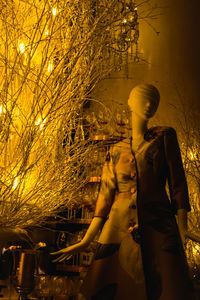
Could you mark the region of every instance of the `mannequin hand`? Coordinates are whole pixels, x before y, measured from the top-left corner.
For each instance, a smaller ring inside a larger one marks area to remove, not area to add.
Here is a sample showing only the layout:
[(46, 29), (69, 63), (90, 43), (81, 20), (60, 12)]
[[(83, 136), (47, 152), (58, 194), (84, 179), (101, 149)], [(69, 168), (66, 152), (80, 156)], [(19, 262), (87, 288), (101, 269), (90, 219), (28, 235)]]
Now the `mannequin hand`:
[(50, 253), (51, 255), (55, 255), (62, 254), (57, 258), (52, 261), (54, 262), (62, 262), (62, 261), (70, 259), (72, 256), (73, 255), (81, 251), (89, 245), (85, 243), (83, 243), (82, 241), (76, 244), (60, 250), (55, 252)]
[(69, 247), (62, 249), (56, 252), (50, 253), (52, 255), (56, 255), (60, 254), (62, 255), (52, 261), (55, 262), (61, 262), (67, 259), (70, 259), (72, 255), (77, 253), (81, 251), (87, 247), (94, 239), (96, 235), (100, 229), (104, 220), (104, 218), (102, 217), (94, 217), (84, 237), (82, 241)]

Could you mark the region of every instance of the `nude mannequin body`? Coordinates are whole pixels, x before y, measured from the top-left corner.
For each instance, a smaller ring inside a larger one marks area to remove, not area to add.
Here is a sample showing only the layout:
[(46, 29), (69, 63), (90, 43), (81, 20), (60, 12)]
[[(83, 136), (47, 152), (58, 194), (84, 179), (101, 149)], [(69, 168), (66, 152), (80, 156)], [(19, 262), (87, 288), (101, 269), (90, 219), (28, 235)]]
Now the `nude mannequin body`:
[[(159, 104), (159, 100), (155, 97), (156, 98), (147, 98), (143, 96), (139, 95), (135, 96), (131, 91), (128, 102), (131, 110), (132, 120), (132, 148), (133, 152), (136, 152), (142, 144), (144, 140), (144, 135), (148, 128), (147, 126), (149, 119), (153, 117), (157, 110)], [(76, 244), (53, 253), (50, 254), (55, 255), (62, 254), (58, 258), (53, 261), (55, 262), (60, 261), (60, 262), (70, 258), (74, 254), (78, 253), (88, 246), (94, 239), (97, 234), (101, 228), (104, 221), (104, 219), (100, 217), (94, 217), (82, 241)], [(184, 245), (185, 241), (187, 230), (187, 211), (184, 209), (178, 209), (177, 216), (178, 214), (178, 225), (181, 238)]]

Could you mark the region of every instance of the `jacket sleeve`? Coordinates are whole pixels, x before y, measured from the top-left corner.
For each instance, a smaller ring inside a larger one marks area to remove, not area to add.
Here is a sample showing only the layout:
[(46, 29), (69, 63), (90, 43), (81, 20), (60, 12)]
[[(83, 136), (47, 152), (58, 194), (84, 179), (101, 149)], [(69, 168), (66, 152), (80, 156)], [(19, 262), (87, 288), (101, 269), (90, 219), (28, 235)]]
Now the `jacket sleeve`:
[(94, 216), (97, 217), (101, 217), (106, 218), (109, 212), (112, 205), (115, 193), (116, 187), (116, 178), (114, 168), (113, 158), (112, 151), (110, 151), (107, 155), (105, 163), (103, 167), (102, 173), (101, 180), (100, 188), (97, 200), (96, 205)]
[(172, 128), (168, 128), (170, 129), (167, 129), (164, 135), (164, 142), (166, 159), (168, 167), (168, 180), (171, 202), (172, 208), (175, 214), (176, 214), (178, 209), (185, 209), (190, 212), (191, 208), (189, 202), (188, 189), (184, 170), (182, 162), (180, 150), (177, 138), (176, 131)]

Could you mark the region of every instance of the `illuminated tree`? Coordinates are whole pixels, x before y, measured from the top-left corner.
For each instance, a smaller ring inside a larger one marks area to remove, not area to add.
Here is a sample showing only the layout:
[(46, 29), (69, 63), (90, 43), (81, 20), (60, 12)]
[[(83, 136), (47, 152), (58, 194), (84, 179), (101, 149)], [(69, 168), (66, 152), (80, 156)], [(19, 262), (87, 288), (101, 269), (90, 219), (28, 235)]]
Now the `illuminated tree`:
[(187, 244), (187, 251), (190, 267), (191, 265), (194, 280), (197, 280), (198, 284), (200, 281), (200, 261), (199, 257), (200, 253), (200, 199), (199, 195), (200, 191), (200, 153), (199, 155), (200, 143), (199, 118), (200, 116), (198, 111), (192, 113), (188, 108), (187, 113), (187, 116), (185, 112), (185, 125), (182, 132), (183, 141), (182, 145), (184, 164), (188, 181), (190, 194), (191, 212), (189, 216), (189, 230), (197, 237), (196, 241), (189, 240)]
[(84, 103), (90, 99), (90, 95), (96, 84), (112, 71), (123, 65), (125, 55), (129, 54), (137, 57), (138, 23), (137, 6), (131, 1), (125, 1), (59, 0), (55, 1), (45, 0), (9, 0), (0, 2), (0, 141), (0, 188), (1, 192), (0, 213), (0, 226), (5, 227), (21, 227), (41, 224), (47, 216), (52, 216), (63, 207), (77, 201), (78, 192), (84, 185), (87, 180), (86, 172), (88, 159), (94, 146), (86, 139), (86, 135), (81, 117)]
[(188, 220), (188, 229), (190, 233), (190, 237), (187, 241), (186, 254), (187, 254), (189, 266), (191, 267), (192, 274), (194, 281), (199, 284), (200, 280), (200, 222), (200, 199), (199, 195), (200, 191), (200, 140), (199, 121), (200, 115), (198, 109), (191, 105), (189, 101), (185, 103), (184, 98), (177, 90), (178, 96), (179, 104), (173, 106), (175, 107), (176, 113), (177, 130), (179, 134), (180, 143), (183, 162), (188, 184), (191, 209)]

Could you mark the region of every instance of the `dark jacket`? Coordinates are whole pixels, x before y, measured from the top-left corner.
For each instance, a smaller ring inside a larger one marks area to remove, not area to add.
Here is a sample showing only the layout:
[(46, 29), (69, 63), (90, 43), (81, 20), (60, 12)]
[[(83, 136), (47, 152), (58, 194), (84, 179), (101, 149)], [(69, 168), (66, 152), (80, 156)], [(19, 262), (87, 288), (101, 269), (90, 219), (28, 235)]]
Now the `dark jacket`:
[[(187, 186), (179, 147), (175, 130), (170, 127), (155, 127), (150, 129), (145, 133), (144, 142), (134, 154), (131, 148), (131, 139), (126, 139), (117, 144), (113, 147), (108, 155), (103, 170), (100, 190), (96, 205), (95, 216), (99, 216), (107, 218), (99, 239), (100, 243), (107, 244), (120, 243), (130, 227), (139, 224), (139, 231), (141, 239), (141, 247), (143, 266), (146, 283), (146, 287), (148, 299), (153, 300), (159, 299), (166, 300), (186, 300), (193, 299), (191, 284), (189, 278), (186, 260), (183, 248), (181, 242), (175, 216), (177, 210), (182, 208), (190, 211)], [(168, 182), (169, 190), (168, 194), (166, 190), (166, 182)]]

